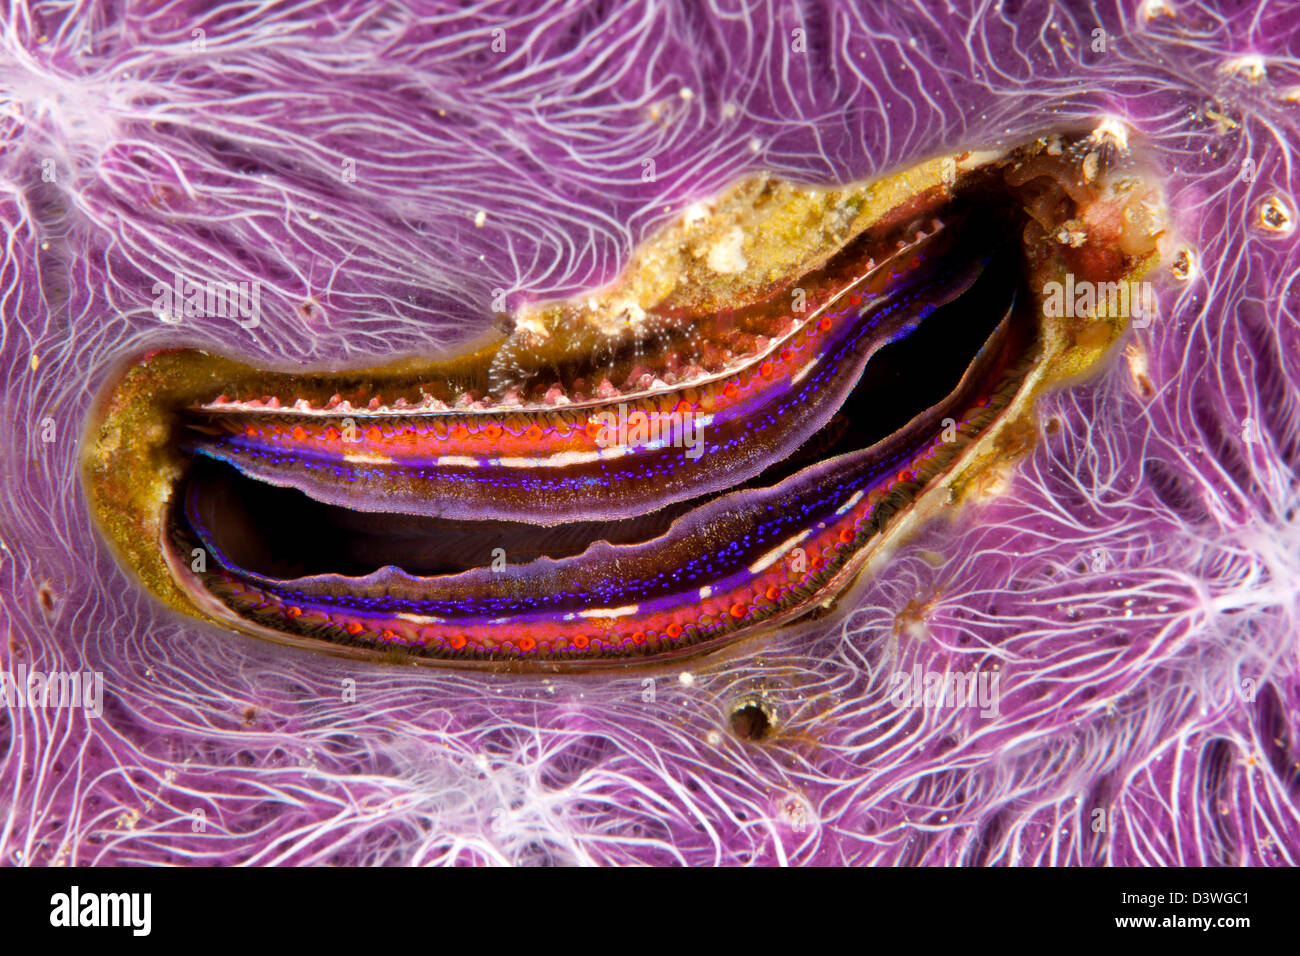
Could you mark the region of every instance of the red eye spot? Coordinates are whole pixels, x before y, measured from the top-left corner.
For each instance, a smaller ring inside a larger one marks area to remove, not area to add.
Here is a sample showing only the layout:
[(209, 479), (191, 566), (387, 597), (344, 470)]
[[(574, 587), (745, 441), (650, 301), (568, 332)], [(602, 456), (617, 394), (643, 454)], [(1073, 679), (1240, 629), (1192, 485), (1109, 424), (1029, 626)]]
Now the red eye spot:
[(664, 629), (668, 636), (675, 639), (681, 636), (682, 632), (682, 627), (676, 623), (671, 623)]
[(841, 542), (847, 544), (853, 540), (854, 536), (853, 528), (844, 528), (839, 533), (838, 537)]
[(396, 639), (397, 635), (395, 632), (390, 629), (385, 629), (381, 634), (382, 639), (390, 642)]
[(366, 430), (366, 437), (373, 442), (378, 442), (382, 437), (382, 433), (378, 427), (373, 426)]
[(819, 331), (826, 332), (830, 331), (833, 323), (829, 317), (823, 315), (818, 322)]
[(363, 625), (358, 622), (352, 621), (346, 627), (348, 633), (355, 636), (360, 634), (364, 629)]
[(674, 410), (676, 413), (684, 415), (689, 414), (693, 411), (693, 406), (688, 402), (683, 400), (678, 403)]
[(289, 618), (296, 618), (301, 616), (303, 612), (300, 607), (292, 606), (287, 608), (286, 613)]
[(534, 423), (527, 428), (525, 434), (528, 439), (535, 441), (541, 439), (543, 435), (543, 431), (541, 427)]
[(300, 426), (295, 426), (291, 433), (294, 440), (300, 442), (306, 440), (307, 436), (306, 430)]
[(465, 425), (456, 425), (451, 430), (451, 436), (455, 439), (460, 440), (467, 439), (469, 432)]
[(527, 652), (532, 652), (536, 647), (536, 641), (530, 637), (520, 638), (519, 645), (520, 650)]
[(730, 607), (730, 613), (732, 617), (738, 619), (743, 617), (747, 614), (748, 607), (746, 604), (739, 602)]
[(250, 425), (245, 427), (244, 431), (246, 436), (251, 438), (256, 437), (259, 433), (257, 429)]
[(584, 430), (587, 436), (590, 440), (595, 441), (600, 433), (603, 426), (601, 423), (594, 421), (589, 421), (586, 425)]
[(573, 645), (580, 650), (588, 647), (589, 643), (589, 639), (584, 635), (579, 635), (573, 638)]
[(794, 354), (792, 349), (788, 347), (781, 349), (780, 357), (783, 362), (789, 362), (792, 358)]
[(500, 438), (503, 432), (501, 426), (494, 424), (488, 424), (482, 429), (482, 433), (488, 438), (494, 440)]
[(451, 636), (448, 640), (449, 645), (455, 650), (461, 650), (466, 646), (467, 640), (465, 636), (459, 634)]
[(769, 361), (764, 361), (760, 366), (760, 373), (765, 377), (769, 377), (773, 374), (775, 367), (773, 362)]
[(729, 398), (734, 398), (738, 393), (739, 389), (735, 382), (728, 382), (723, 390), (725, 396)]
[(339, 434), (337, 430), (331, 426), (329, 426), (324, 430), (323, 435), (324, 439), (329, 442), (337, 441)]
[(779, 596), (780, 592), (779, 588), (775, 586), (770, 586), (766, 589), (765, 596), (769, 601), (776, 601)]
[(645, 643), (646, 636), (643, 632), (637, 631), (632, 635), (631, 639), (634, 644), (639, 646)]

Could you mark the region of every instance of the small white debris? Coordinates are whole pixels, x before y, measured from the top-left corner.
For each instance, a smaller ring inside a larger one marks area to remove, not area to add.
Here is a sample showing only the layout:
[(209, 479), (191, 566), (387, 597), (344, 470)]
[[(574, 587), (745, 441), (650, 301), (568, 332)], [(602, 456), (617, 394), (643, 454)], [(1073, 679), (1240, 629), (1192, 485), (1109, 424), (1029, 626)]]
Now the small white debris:
[(1104, 118), (1102, 122), (1092, 131), (1091, 136), (1092, 140), (1099, 144), (1109, 140), (1121, 151), (1128, 151), (1128, 127), (1120, 118), (1111, 116)]
[(712, 271), (725, 275), (740, 273), (748, 267), (748, 262), (743, 253), (745, 234), (741, 227), (734, 227), (713, 243), (708, 252), (706, 263)]
[(1080, 247), (1086, 243), (1088, 237), (1086, 231), (1078, 228), (1070, 228), (1064, 225), (1054, 234), (1053, 238), (1061, 244), (1074, 248)]
[(1253, 84), (1257, 84), (1266, 78), (1267, 72), (1263, 57), (1257, 54), (1248, 54), (1228, 60), (1219, 67), (1219, 72), (1224, 75), (1234, 76), (1244, 79)]
[(1143, 0), (1138, 9), (1139, 16), (1148, 23), (1160, 15), (1173, 19), (1175, 15), (1167, 0)]
[(699, 222), (708, 218), (709, 212), (709, 207), (706, 203), (700, 202), (695, 202), (686, 208), (683, 214), (683, 225), (688, 226), (692, 226)]

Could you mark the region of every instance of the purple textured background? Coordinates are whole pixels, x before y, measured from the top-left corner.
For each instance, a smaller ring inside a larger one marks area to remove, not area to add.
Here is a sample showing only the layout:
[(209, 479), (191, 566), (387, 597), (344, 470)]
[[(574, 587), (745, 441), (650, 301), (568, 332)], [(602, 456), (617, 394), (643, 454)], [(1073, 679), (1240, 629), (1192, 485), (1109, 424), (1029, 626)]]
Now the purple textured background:
[[(1273, 193), (1295, 210), (1300, 20), (1286, 4), (1172, 4), (1173, 17), (1129, 3), (865, 4), (478, 4), (470, 15), (430, 3), (132, 3), (120, 14), (70, 2), (0, 22), (0, 215), (6, 234), (0, 281), (5, 427), (0, 432), (1, 669), (103, 670), (109, 692), (102, 719), (77, 710), (0, 710), (0, 858), (9, 863), (633, 862), (1295, 864), (1300, 853), (1297, 633), (1300, 537), (1295, 510), (1300, 444), (1297, 253), (1293, 239), (1251, 228), (1259, 202)], [(1157, 395), (1141, 399), (1124, 364), (1043, 404), (1064, 426), (1033, 451), (1005, 498), (905, 549), (841, 620), (782, 635), (744, 659), (688, 675), (527, 678), (379, 669), (273, 648), (166, 614), (117, 567), (88, 518), (76, 460), (89, 402), (123, 360), (151, 348), (198, 345), (285, 367), (377, 359), (461, 342), (488, 324), (496, 289), (512, 304), (576, 292), (613, 278), (635, 242), (693, 202), (758, 169), (817, 183), (863, 178), (957, 147), (990, 147), (1111, 114), (1145, 138), (1165, 173), (1174, 224), (1203, 267), (1191, 283), (1163, 285), (1161, 317), (1141, 334)], [(176, 274), (263, 283), (261, 326), (248, 332), (221, 318), (165, 325), (150, 313), (152, 284)], [(938, 671), (998, 666), (1002, 714), (983, 720), (974, 709), (895, 709), (889, 675), (915, 666)], [(776, 704), (783, 730), (765, 745), (741, 744), (725, 728), (729, 704), (760, 689)], [(910, 602), (931, 603), (924, 623), (899, 622)], [(1258, 81), (1231, 63), (1260, 56)]]

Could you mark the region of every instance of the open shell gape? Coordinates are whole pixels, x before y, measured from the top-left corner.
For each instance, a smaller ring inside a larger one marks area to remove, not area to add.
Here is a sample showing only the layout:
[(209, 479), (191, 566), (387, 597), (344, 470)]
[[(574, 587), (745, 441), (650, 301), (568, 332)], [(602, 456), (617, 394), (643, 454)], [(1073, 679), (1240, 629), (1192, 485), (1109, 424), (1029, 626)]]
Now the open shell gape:
[(655, 3), (442, 10), (319, 0), (245, 19), (235, 6), (194, 3), (90, 14), (0, 14), (0, 195), (6, 494), (1, 510), (0, 857), (19, 864), (329, 863), (1294, 865), (1300, 849), (1297, 470), (1300, 450), (1294, 230), (1300, 77), (1284, 12), (1195, 4), (943, 6), (715, 11)]

